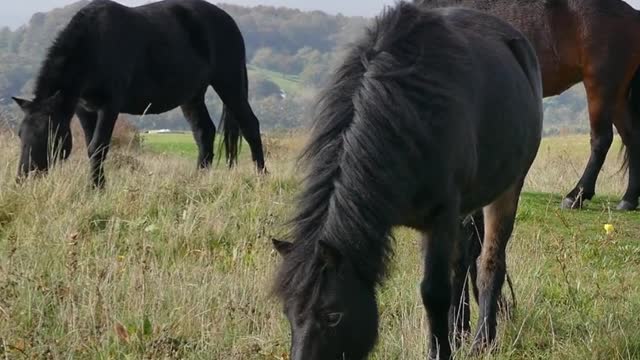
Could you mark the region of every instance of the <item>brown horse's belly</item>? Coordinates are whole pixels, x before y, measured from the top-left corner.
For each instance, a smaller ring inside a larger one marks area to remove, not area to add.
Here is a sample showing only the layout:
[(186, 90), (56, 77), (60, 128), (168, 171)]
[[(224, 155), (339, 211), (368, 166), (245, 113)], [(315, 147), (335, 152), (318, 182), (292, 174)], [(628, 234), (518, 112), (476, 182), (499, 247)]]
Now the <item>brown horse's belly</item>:
[(572, 87), (574, 85), (582, 81), (582, 69), (578, 66), (565, 63), (560, 59), (548, 60), (554, 58), (555, 56), (544, 54), (539, 57), (541, 61), (541, 68), (543, 87), (543, 96), (548, 97), (558, 95)]

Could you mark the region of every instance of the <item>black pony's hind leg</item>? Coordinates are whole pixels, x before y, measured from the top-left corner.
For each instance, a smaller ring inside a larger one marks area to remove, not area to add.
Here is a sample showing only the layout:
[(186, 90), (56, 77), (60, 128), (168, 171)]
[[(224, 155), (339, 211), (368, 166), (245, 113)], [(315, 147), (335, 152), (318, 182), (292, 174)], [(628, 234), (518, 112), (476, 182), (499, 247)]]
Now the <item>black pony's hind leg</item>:
[(198, 99), (188, 104), (181, 105), (181, 107), (183, 114), (191, 127), (194, 139), (198, 147), (199, 152), (198, 159), (198, 166), (201, 168), (206, 168), (210, 166), (214, 157), (214, 143), (216, 132), (215, 126), (209, 114), (204, 101), (204, 95), (198, 97)]
[(452, 289), (451, 278), (451, 261), (452, 251), (457, 247), (459, 226), (458, 221), (458, 215), (455, 208), (447, 206), (435, 218), (429, 231), (425, 232), (424, 237), (425, 259), (424, 276), (421, 285), (422, 300), (427, 312), (430, 332), (429, 358), (445, 360), (451, 358), (451, 347), (449, 339), (449, 316)]
[(498, 305), (506, 273), (506, 247), (513, 229), (520, 191), (523, 183), (519, 182), (500, 196), (493, 202), (484, 208), (484, 223), (485, 231), (481, 254), (477, 261), (478, 272), (477, 276), (479, 311), (478, 328), (474, 342), (474, 352), (478, 352), (493, 342), (496, 335)]
[(451, 338), (456, 342), (456, 348), (471, 331), (470, 324), (470, 304), (469, 291), (467, 279), (472, 261), (470, 260), (475, 260), (470, 251), (471, 247), (470, 241), (474, 241), (475, 237), (470, 227), (470, 223), (473, 223), (471, 215), (469, 217), (462, 219), (461, 230), (459, 234), (460, 241), (455, 245), (457, 245), (453, 250), (453, 256), (452, 263), (453, 267), (451, 305), (449, 315), (449, 330), (451, 334)]
[[(243, 136), (249, 145), (254, 163), (260, 172), (266, 171), (259, 122), (250, 105), (248, 99), (248, 95), (246, 73), (245, 69), (235, 72), (228, 72), (221, 75), (213, 81), (212, 85), (223, 102), (230, 114), (237, 122)], [(230, 124), (225, 125), (230, 127)]]
[(97, 123), (98, 113), (94, 111), (88, 111), (79, 107), (76, 111), (76, 114), (83, 131), (85, 139), (85, 143), (88, 148), (93, 138)]
[(110, 143), (114, 128), (118, 115), (118, 111), (117, 111), (108, 108), (98, 111), (97, 122), (93, 137), (87, 149), (90, 162), (91, 178), (92, 176), (93, 184), (98, 188), (103, 188), (105, 184), (104, 168), (103, 164), (109, 151)]
[(463, 219), (461, 225), (459, 249), (454, 253), (453, 268), (452, 304), (449, 316), (449, 325), (455, 340), (462, 340), (463, 337), (471, 332), (470, 323), (470, 305), (471, 301), (469, 288), (471, 287), (476, 303), (478, 300), (478, 291), (476, 279), (477, 275), (476, 260), (480, 254), (484, 229), (482, 210), (479, 210)]

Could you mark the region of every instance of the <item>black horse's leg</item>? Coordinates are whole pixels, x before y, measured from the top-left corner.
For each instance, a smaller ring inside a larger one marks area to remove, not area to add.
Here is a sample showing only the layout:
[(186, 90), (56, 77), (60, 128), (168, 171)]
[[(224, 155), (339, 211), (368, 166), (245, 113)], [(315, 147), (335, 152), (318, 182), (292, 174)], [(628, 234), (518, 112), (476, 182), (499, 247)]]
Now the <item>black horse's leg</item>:
[(483, 211), (480, 210), (473, 214), (473, 222), (469, 225), (465, 231), (472, 237), (469, 243), (469, 254), (468, 256), (470, 260), (469, 271), (471, 286), (476, 303), (479, 303), (479, 290), (477, 284), (477, 260), (481, 253), (484, 235), (484, 220)]
[(76, 112), (79, 122), (83, 130), (86, 146), (89, 147), (90, 143), (93, 138), (97, 123), (98, 116), (97, 112), (88, 111), (79, 107)]
[(232, 116), (238, 121), (239, 127), (243, 136), (249, 145), (254, 163), (259, 171), (265, 171), (265, 165), (262, 141), (261, 139), (259, 122), (250, 105), (248, 99), (248, 92), (246, 82), (246, 74), (240, 71), (236, 72), (229, 72), (222, 75), (212, 83), (212, 85)]
[(183, 105), (181, 108), (185, 117), (191, 126), (194, 138), (199, 150), (198, 161), (198, 166), (202, 168), (206, 168), (210, 166), (214, 157), (214, 142), (216, 133), (216, 129), (205, 105), (203, 96), (191, 103)]
[(522, 182), (517, 183), (483, 209), (485, 233), (481, 253), (477, 263), (478, 269), (477, 282), (479, 293), (479, 311), (478, 328), (474, 342), (474, 351), (478, 352), (493, 341), (496, 335), (497, 315), (498, 303), (506, 272), (506, 246), (513, 229), (520, 191), (522, 186)]
[(458, 240), (459, 220), (455, 207), (446, 206), (435, 218), (431, 227), (424, 235), (425, 261), (424, 276), (421, 285), (422, 300), (427, 312), (430, 332), (430, 343), (429, 358), (445, 360), (451, 358), (451, 348), (449, 337), (448, 315), (450, 310), (452, 285), (451, 280), (451, 262), (452, 250), (456, 248)]
[(473, 290), (474, 297), (478, 302), (478, 292), (476, 280), (477, 275), (476, 260), (480, 254), (484, 229), (482, 210), (479, 210), (465, 218), (462, 223), (460, 237), (461, 241), (460, 245), (460, 252), (456, 254), (453, 263), (453, 280), (452, 305), (449, 317), (449, 326), (454, 335), (457, 340), (461, 340), (461, 335), (469, 334), (471, 330), (470, 325), (470, 302), (469, 285)]
[(467, 279), (471, 261), (469, 249), (472, 238), (469, 228), (469, 223), (472, 223), (470, 216), (462, 219), (462, 230), (459, 234), (460, 240), (457, 245), (453, 250), (453, 255), (452, 264), (453, 268), (452, 279), (452, 286), (451, 305), (449, 315), (449, 330), (456, 344), (459, 345), (466, 335), (470, 334), (470, 319), (469, 290), (467, 286)]
[(114, 127), (119, 113), (109, 108), (98, 110), (97, 122), (93, 137), (87, 149), (90, 160), (90, 168), (93, 184), (98, 188), (103, 188), (105, 184), (105, 179), (104, 174), (103, 163), (107, 156)]
[(613, 122), (615, 97), (609, 94), (610, 92), (603, 89), (590, 78), (586, 78), (584, 82), (587, 93), (591, 133), (591, 154), (587, 165), (581, 178), (573, 190), (567, 194), (562, 203), (562, 208), (567, 209), (572, 209), (581, 208), (585, 200), (590, 200), (595, 194), (595, 188), (598, 175), (602, 168), (608, 151), (613, 141)]

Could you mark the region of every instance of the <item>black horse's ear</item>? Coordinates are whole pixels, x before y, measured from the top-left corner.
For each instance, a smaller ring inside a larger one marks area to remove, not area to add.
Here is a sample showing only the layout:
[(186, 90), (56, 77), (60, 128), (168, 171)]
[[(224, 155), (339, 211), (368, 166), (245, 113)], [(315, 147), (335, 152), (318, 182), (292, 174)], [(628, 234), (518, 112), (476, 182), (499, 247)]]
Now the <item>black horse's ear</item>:
[(33, 103), (31, 102), (33, 101), (29, 100), (16, 97), (12, 97), (12, 98), (21, 109), (24, 110)]
[(340, 263), (342, 256), (337, 249), (328, 243), (324, 241), (320, 241), (319, 244), (319, 249), (318, 249), (320, 257), (329, 267), (337, 267)]
[(44, 100), (43, 104), (47, 107), (50, 108), (56, 108), (61, 102), (63, 98), (62, 94), (60, 90), (58, 90), (51, 96)]
[(284, 256), (288, 255), (291, 251), (293, 246), (293, 243), (279, 240), (274, 238), (273, 240), (272, 238), (272, 243), (274, 247), (278, 252), (280, 255)]

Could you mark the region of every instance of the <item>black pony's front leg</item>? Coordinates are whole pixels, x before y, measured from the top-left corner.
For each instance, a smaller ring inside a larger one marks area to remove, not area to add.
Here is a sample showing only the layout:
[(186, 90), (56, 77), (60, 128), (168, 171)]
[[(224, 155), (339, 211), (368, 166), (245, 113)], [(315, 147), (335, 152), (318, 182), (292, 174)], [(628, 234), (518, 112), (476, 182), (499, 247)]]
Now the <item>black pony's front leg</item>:
[(83, 130), (85, 138), (85, 143), (88, 148), (93, 138), (95, 131), (97, 123), (97, 119), (98, 115), (96, 111), (88, 111), (80, 107), (76, 111), (77, 116), (80, 124)]
[(449, 339), (449, 314), (451, 303), (452, 286), (451, 281), (451, 268), (452, 250), (457, 248), (459, 224), (456, 210), (457, 206), (445, 206), (434, 219), (428, 231), (424, 233), (425, 260), (424, 265), (424, 276), (421, 286), (421, 292), (423, 303), (427, 312), (430, 336), (429, 359), (447, 360), (451, 358), (451, 345)]
[(105, 182), (103, 164), (109, 151), (110, 143), (113, 131), (118, 115), (118, 111), (108, 108), (98, 111), (97, 121), (93, 137), (88, 147), (88, 154), (90, 161), (90, 171), (94, 186), (98, 188), (104, 188)]

